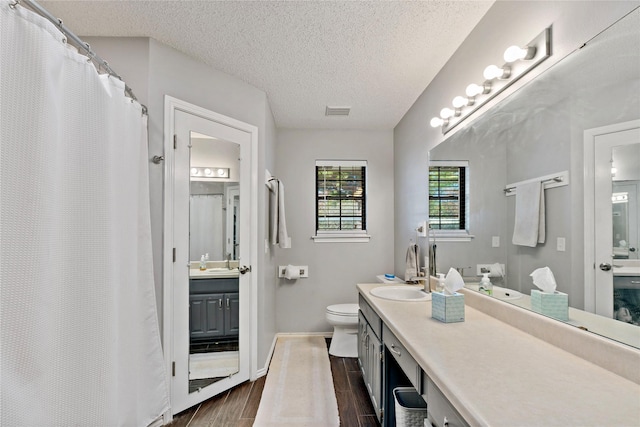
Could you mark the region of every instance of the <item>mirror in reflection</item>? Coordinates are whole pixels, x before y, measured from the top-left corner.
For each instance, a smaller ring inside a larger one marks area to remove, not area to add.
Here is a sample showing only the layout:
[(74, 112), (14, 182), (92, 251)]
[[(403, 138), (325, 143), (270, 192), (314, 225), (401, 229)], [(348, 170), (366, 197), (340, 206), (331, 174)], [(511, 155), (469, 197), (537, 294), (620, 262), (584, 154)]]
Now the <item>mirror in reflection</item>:
[[(467, 161), (468, 223), (464, 239), (443, 230), (431, 230), (429, 240), (433, 273), (445, 273), (452, 267), (463, 271), (466, 281), (477, 285), (480, 280), (479, 265), (505, 264), (504, 276), (490, 277), (495, 286), (521, 293), (522, 298), (504, 300), (530, 309), (530, 292), (535, 288), (529, 275), (538, 268), (548, 266), (555, 276), (558, 291), (569, 294), (569, 323), (639, 348), (640, 334), (635, 324), (640, 322), (640, 265), (636, 266), (638, 241), (638, 181), (640, 177), (640, 155), (635, 151), (619, 156), (628, 160), (628, 169), (615, 159), (617, 150), (612, 148), (608, 155), (595, 156), (595, 163), (604, 162), (608, 172), (603, 176), (594, 172), (595, 164), (584, 164), (586, 130), (640, 120), (640, 10), (637, 9), (494, 107), (431, 150), (429, 156), (430, 161)], [(516, 214), (516, 197), (507, 197), (504, 190), (510, 184), (550, 176), (568, 170), (568, 184), (544, 190), (546, 240), (531, 247), (512, 244)], [(606, 244), (585, 243), (585, 175), (595, 175), (606, 201), (589, 208), (602, 211), (609, 220), (596, 222), (595, 235), (608, 235)], [(610, 272), (602, 274), (608, 283), (597, 281), (595, 289), (606, 294), (607, 309), (591, 309), (599, 306), (597, 293), (585, 287), (585, 276), (592, 265), (585, 265), (585, 247), (595, 247), (605, 254), (596, 253), (597, 265), (611, 263)], [(611, 199), (619, 193), (627, 193), (626, 206), (616, 206)], [(613, 181), (610, 173), (612, 157), (620, 167)]]
[(192, 132), (190, 155), (190, 211), (189, 322), (189, 392), (193, 392), (239, 372), (239, 275), (238, 264), (239, 242), (239, 145)]

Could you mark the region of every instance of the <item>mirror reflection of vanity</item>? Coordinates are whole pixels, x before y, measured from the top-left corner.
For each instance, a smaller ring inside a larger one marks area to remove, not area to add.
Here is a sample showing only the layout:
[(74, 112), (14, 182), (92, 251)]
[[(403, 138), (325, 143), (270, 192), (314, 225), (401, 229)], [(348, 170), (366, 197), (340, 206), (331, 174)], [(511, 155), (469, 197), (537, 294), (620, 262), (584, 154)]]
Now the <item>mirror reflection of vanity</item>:
[(239, 223), (239, 145), (193, 132), (190, 141), (189, 250), (189, 324), (190, 346), (189, 391), (193, 392), (238, 372), (239, 330), (240, 307), (239, 294)]
[[(450, 267), (459, 267), (468, 281), (478, 283), (476, 268), (478, 264), (502, 263), (506, 266), (505, 277), (490, 278), (495, 284), (522, 293), (522, 298), (500, 298), (508, 302), (530, 308), (529, 295), (534, 286), (529, 273), (547, 265), (554, 274), (559, 291), (569, 295), (569, 323), (636, 347), (640, 347), (640, 269), (638, 258), (638, 184), (640, 177), (640, 139), (623, 150), (615, 147), (608, 158), (595, 158), (595, 162), (605, 162), (607, 168), (616, 167), (616, 174), (607, 178), (610, 203), (599, 204), (611, 216), (608, 232), (612, 234), (605, 249), (609, 254), (614, 318), (624, 302), (630, 316), (618, 321), (586, 312), (590, 308), (591, 290), (585, 287), (585, 278), (594, 265), (585, 265), (585, 248), (595, 244), (585, 241), (586, 195), (585, 179), (593, 165), (585, 165), (585, 131), (606, 126), (640, 119), (640, 9), (631, 13), (475, 120), (456, 132), (430, 151), (430, 161), (468, 161), (468, 241), (457, 240), (439, 232), (431, 232), (429, 242), (436, 247), (436, 272), (446, 274)], [(515, 216), (515, 197), (508, 197), (504, 190), (509, 184), (565, 172), (569, 173), (566, 185), (545, 189), (546, 241), (534, 247), (512, 245)], [(600, 223), (596, 220), (594, 233), (598, 233)]]

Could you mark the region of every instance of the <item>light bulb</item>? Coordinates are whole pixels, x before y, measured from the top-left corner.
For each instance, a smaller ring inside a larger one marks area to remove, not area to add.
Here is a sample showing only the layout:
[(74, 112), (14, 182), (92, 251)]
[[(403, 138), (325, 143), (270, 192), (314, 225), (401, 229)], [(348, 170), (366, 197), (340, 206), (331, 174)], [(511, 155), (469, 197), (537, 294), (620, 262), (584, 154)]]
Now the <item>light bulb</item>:
[(482, 93), (483, 93), (484, 90), (482, 86), (475, 84), (472, 84), (468, 85), (465, 92), (468, 97), (474, 97)]
[(455, 108), (461, 108), (465, 106), (469, 105), (469, 99), (462, 96), (458, 96), (453, 99), (452, 104)]
[(528, 46), (523, 48), (514, 45), (507, 48), (504, 54), (504, 60), (509, 63), (514, 62), (518, 60), (527, 60), (532, 59), (535, 55), (536, 51), (536, 47), (530, 47)]
[(218, 176), (225, 176), (226, 174), (225, 175), (225, 170), (221, 168), (217, 170)]
[(191, 171), (191, 175), (196, 176), (198, 175), (198, 169), (194, 167), (195, 168), (191, 168), (190, 173)]
[(430, 125), (435, 128), (442, 126), (444, 124), (444, 120), (442, 118), (438, 117), (431, 118)]
[(212, 170), (208, 168), (207, 167), (204, 171), (205, 175), (207, 176), (211, 176), (212, 174)]
[(492, 80), (498, 78), (504, 78), (508, 77), (509, 73), (508, 73), (507, 69), (498, 67), (499, 66), (493, 65), (489, 65), (489, 66), (485, 68), (483, 75), (485, 79), (490, 80)]
[(454, 116), (455, 112), (454, 111), (446, 107), (442, 109), (440, 113), (440, 117), (443, 119), (447, 119), (453, 116)]

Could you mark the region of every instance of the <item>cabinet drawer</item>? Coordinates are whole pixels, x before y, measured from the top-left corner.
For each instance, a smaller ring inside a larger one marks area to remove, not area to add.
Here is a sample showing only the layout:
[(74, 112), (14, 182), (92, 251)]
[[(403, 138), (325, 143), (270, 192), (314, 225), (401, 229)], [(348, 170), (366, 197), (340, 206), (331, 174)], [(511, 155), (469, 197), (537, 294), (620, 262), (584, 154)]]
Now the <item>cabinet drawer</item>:
[(424, 390), (423, 397), (427, 403), (428, 413), (428, 418), (434, 427), (468, 427), (468, 425), (459, 414), (434, 383), (425, 375), (423, 375)]
[(416, 361), (388, 328), (384, 323), (383, 325), (382, 340), (384, 344), (389, 350), (400, 367), (412, 384), (415, 389), (420, 393), (422, 390), (422, 370)]
[(361, 294), (359, 294), (359, 306), (360, 310), (367, 321), (369, 323), (370, 327), (379, 339), (382, 335), (382, 322), (380, 318), (370, 305), (367, 302)]
[[(614, 288), (617, 289), (640, 289), (640, 276), (614, 276), (613, 280)], [(615, 264), (615, 259), (614, 262)]]

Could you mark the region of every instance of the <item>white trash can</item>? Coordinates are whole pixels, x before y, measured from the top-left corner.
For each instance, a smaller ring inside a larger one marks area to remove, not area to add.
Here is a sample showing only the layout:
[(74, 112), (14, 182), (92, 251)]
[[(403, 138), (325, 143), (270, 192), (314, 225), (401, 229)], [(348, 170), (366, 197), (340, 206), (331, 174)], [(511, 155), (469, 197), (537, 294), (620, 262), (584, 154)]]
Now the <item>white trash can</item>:
[(427, 404), (413, 387), (398, 387), (393, 390), (393, 392), (395, 403), (395, 409), (396, 427), (424, 427), (424, 419), (427, 418)]

